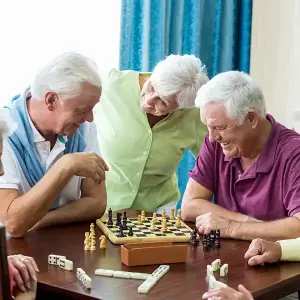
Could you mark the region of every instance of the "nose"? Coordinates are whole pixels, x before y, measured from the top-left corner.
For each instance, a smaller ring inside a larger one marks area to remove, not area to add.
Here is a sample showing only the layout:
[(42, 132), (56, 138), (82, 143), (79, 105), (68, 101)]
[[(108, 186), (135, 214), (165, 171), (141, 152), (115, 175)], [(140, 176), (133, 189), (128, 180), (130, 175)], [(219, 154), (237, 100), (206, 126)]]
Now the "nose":
[(211, 143), (216, 141), (220, 140), (220, 136), (218, 132), (217, 132), (213, 129), (208, 128), (209, 138), (209, 140)]
[(92, 109), (90, 112), (89, 111), (86, 117), (86, 121), (91, 122), (93, 122), (94, 118), (93, 113)]

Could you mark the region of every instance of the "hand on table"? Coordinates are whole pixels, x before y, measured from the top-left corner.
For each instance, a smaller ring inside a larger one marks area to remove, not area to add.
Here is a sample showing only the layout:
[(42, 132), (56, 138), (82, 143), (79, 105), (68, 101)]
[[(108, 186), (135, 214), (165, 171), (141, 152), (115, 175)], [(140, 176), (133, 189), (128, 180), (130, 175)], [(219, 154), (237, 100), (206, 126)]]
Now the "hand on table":
[(17, 300), (35, 300), (36, 298), (37, 284), (38, 283), (34, 281), (31, 285), (31, 289), (29, 291), (25, 292), (18, 291), (15, 296), (14, 299)]
[(98, 184), (104, 181), (106, 177), (105, 172), (109, 170), (108, 166), (103, 159), (98, 155), (94, 153), (73, 153), (62, 156), (62, 160), (64, 164), (65, 164), (67, 168), (72, 168), (72, 174), (88, 178), (91, 178)]
[(35, 283), (37, 280), (37, 272), (39, 272), (38, 268), (36, 264), (36, 263), (32, 257), (20, 255), (10, 255), (12, 256), (8, 256), (8, 263), (9, 267), (10, 275), (11, 276), (18, 289), (23, 292), (26, 292), (26, 286), (28, 288), (27, 289), (31, 289), (33, 280)]
[(248, 264), (252, 266), (261, 264), (262, 265), (267, 262), (268, 263), (277, 262), (275, 261), (281, 260), (280, 259), (282, 255), (281, 245), (280, 244), (276, 242), (272, 242), (261, 239), (254, 239), (251, 243), (245, 255), (245, 259), (249, 260), (248, 261)]
[(230, 221), (227, 220), (217, 215), (210, 212), (200, 215), (196, 218), (196, 229), (197, 227), (199, 233), (202, 234), (208, 234), (213, 230), (219, 229), (221, 234), (221, 237), (229, 237), (229, 229)]
[(210, 291), (204, 294), (203, 293), (202, 299), (209, 300), (254, 300), (254, 299), (251, 294), (243, 285), (239, 285), (238, 287), (238, 291), (232, 288), (228, 287), (224, 287), (217, 289), (210, 290)]

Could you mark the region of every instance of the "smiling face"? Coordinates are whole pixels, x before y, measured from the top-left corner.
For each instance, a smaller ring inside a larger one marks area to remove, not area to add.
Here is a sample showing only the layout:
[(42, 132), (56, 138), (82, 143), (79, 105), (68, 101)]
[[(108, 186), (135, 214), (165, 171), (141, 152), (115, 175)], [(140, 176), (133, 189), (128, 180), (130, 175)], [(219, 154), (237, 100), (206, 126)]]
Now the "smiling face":
[(234, 120), (228, 117), (225, 107), (221, 105), (212, 102), (205, 105), (201, 111), (201, 121), (206, 125), (208, 129), (209, 137), (210, 142), (219, 142), (223, 150), (224, 155), (231, 157), (239, 158), (243, 156), (247, 156), (251, 151), (254, 145), (253, 144), (254, 128), (255, 130), (257, 120), (257, 116), (255, 113), (251, 112), (247, 114), (244, 121), (242, 125), (238, 125), (237, 120)]
[(179, 105), (178, 104), (176, 100), (176, 96), (174, 95), (166, 97), (163, 97), (156, 92), (150, 80), (148, 80), (143, 86), (141, 93), (141, 98), (140, 105), (142, 109), (145, 113), (151, 114), (157, 116), (162, 116), (167, 114), (177, 109)]
[(81, 124), (85, 122), (85, 121), (92, 122), (94, 118), (93, 115), (93, 110), (94, 106), (98, 103), (101, 95), (101, 89), (88, 83), (83, 83), (80, 94), (78, 96), (64, 100), (61, 100), (57, 94), (53, 92), (48, 92), (45, 96), (45, 101), (47, 109), (51, 112), (51, 125), (55, 133), (62, 136), (67, 135), (72, 135), (76, 133)]

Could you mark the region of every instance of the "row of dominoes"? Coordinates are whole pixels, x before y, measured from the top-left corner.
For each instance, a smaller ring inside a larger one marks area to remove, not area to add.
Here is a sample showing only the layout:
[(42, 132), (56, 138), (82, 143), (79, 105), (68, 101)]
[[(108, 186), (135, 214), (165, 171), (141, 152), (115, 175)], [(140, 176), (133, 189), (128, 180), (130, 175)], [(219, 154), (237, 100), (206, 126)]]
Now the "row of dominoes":
[(65, 256), (56, 255), (52, 254), (51, 253), (48, 257), (48, 263), (54, 265), (56, 265), (64, 269), (69, 271), (73, 270), (73, 262), (71, 260), (67, 260)]
[(92, 286), (92, 280), (85, 272), (82, 268), (77, 268), (77, 277), (82, 283), (86, 288), (90, 289)]
[(228, 274), (228, 264), (223, 264), (225, 265), (221, 266), (221, 260), (219, 259), (215, 259), (217, 260), (213, 261), (211, 265), (207, 265), (207, 275), (213, 275), (213, 271), (214, 272), (220, 269), (220, 276), (224, 277), (225, 276)]
[(162, 265), (152, 273), (138, 288), (138, 292), (141, 293), (148, 293), (151, 288), (159, 281), (161, 277), (167, 273), (169, 269), (169, 266), (167, 265)]
[(96, 275), (111, 277), (126, 278), (135, 279), (139, 279), (143, 280), (147, 279), (150, 275), (151, 274), (143, 273), (128, 272), (122, 271), (118, 271), (103, 269), (96, 269), (95, 272)]

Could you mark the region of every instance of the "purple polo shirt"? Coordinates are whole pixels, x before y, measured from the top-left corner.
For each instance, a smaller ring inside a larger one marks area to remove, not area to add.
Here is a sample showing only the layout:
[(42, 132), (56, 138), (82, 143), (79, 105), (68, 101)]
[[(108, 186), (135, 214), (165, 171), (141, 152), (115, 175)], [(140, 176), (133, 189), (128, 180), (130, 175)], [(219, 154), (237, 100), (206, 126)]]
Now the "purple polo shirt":
[(219, 143), (215, 142), (211, 143), (207, 135), (198, 156), (193, 170), (189, 172), (191, 178), (214, 193), (214, 202), (222, 207), (232, 211), (237, 212), (262, 220), (273, 220), (282, 218), (293, 215), (300, 211), (300, 135), (294, 131), (287, 128), (274, 120), (273, 116), (267, 115), (267, 119), (271, 122), (272, 126), (271, 132), (258, 160), (244, 172), (243, 171), (239, 159), (225, 156)]

